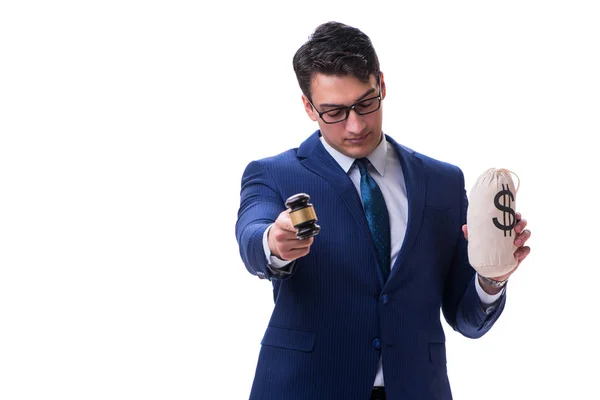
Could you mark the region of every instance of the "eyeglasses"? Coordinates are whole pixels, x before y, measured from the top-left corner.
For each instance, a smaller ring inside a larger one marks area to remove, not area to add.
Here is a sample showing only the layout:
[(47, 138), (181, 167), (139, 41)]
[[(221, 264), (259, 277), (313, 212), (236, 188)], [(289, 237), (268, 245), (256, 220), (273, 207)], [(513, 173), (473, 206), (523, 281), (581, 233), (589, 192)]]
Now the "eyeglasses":
[(348, 118), (351, 110), (355, 111), (357, 115), (366, 115), (374, 112), (380, 109), (381, 103), (381, 88), (378, 96), (373, 97), (361, 100), (348, 107), (340, 107), (321, 112), (309, 101), (311, 105), (317, 112), (320, 118), (327, 124), (332, 124), (344, 121)]

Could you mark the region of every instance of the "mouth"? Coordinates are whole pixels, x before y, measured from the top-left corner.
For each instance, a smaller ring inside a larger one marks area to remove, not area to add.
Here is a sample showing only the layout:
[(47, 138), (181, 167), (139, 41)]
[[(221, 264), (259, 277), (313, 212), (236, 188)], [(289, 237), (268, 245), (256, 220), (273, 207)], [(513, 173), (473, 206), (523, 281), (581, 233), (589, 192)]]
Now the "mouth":
[(346, 139), (347, 142), (353, 144), (360, 144), (364, 143), (369, 136), (370, 134), (370, 132), (365, 134)]

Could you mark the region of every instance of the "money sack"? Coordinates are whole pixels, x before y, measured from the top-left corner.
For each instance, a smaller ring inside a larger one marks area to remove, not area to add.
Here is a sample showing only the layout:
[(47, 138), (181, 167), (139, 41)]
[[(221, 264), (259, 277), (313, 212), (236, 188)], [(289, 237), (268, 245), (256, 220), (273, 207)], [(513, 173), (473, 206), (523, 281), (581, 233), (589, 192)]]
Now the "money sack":
[(468, 242), (468, 257), (471, 265), (482, 276), (492, 278), (501, 276), (516, 268), (517, 261), (514, 257), (515, 247), (514, 242), (516, 233), (514, 229), (517, 222), (516, 217), (516, 194), (519, 187), (515, 188), (512, 176), (513, 172), (506, 169), (490, 168), (478, 177), (471, 190), (467, 212)]

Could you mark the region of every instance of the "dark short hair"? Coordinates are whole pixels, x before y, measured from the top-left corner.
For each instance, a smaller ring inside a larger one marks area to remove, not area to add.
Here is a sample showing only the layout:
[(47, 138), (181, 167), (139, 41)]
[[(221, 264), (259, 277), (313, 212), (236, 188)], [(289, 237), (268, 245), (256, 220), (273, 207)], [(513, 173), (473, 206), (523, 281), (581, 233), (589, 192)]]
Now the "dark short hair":
[(335, 21), (331, 21), (318, 26), (307, 42), (298, 49), (293, 58), (293, 65), (299, 85), (304, 95), (312, 102), (310, 87), (312, 80), (316, 74), (320, 73), (325, 75), (344, 76), (352, 76), (363, 82), (368, 82), (370, 75), (374, 74), (379, 84), (380, 67), (376, 52), (369, 37), (358, 29)]

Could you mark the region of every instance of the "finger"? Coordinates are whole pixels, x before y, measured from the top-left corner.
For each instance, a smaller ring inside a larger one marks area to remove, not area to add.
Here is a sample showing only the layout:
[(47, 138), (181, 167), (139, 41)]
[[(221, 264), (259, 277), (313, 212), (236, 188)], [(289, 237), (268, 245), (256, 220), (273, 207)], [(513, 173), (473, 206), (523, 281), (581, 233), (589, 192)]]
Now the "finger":
[(282, 258), (282, 259), (287, 260), (294, 260), (298, 258), (302, 257), (308, 254), (309, 252), (309, 248), (304, 248), (302, 249), (294, 249), (283, 252), (281, 252)]
[(462, 226), (462, 231), (466, 240), (468, 240), (468, 229), (466, 224), (465, 224), (463, 225)]
[(516, 260), (520, 263), (522, 261), (529, 255), (531, 250), (530, 247), (526, 246), (522, 247), (521, 247), (515, 251), (514, 256)]
[(518, 247), (520, 247), (524, 245), (530, 237), (531, 236), (531, 232), (527, 229), (525, 229), (522, 233), (518, 235), (514, 242), (514, 245)]
[(295, 250), (302, 250), (308, 248), (312, 245), (314, 239), (311, 237), (312, 238), (300, 240), (296, 239), (289, 241), (285, 242), (280, 246), (283, 251), (287, 252)]
[(310, 237), (306, 239), (296, 239), (296, 240), (293, 245), (293, 248), (298, 249), (302, 249), (306, 247), (310, 247), (314, 241), (315, 239), (312, 237)]
[(308, 237), (310, 238), (301, 239), (297, 239), (297, 246), (294, 246), (300, 248), (306, 247), (310, 247), (314, 241), (314, 237)]
[(518, 214), (519, 216), (518, 221), (514, 228), (517, 233), (519, 233), (523, 232), (523, 231), (527, 225), (527, 220), (523, 218), (520, 218), (520, 214)]
[(293, 232), (295, 233), (297, 231), (295, 227), (293, 225), (290, 219), (287, 220), (281, 220), (279, 225), (281, 229), (286, 231), (289, 232)]
[(275, 223), (277, 226), (283, 230), (290, 232), (296, 232), (296, 228), (293, 226), (291, 218), (288, 211), (283, 211), (279, 216)]
[(297, 242), (298, 240), (296, 236), (296, 230), (291, 231), (282, 229), (278, 226), (272, 233), (274, 238), (276, 242), (281, 243), (289, 243), (289, 247), (291, 248), (293, 243)]

